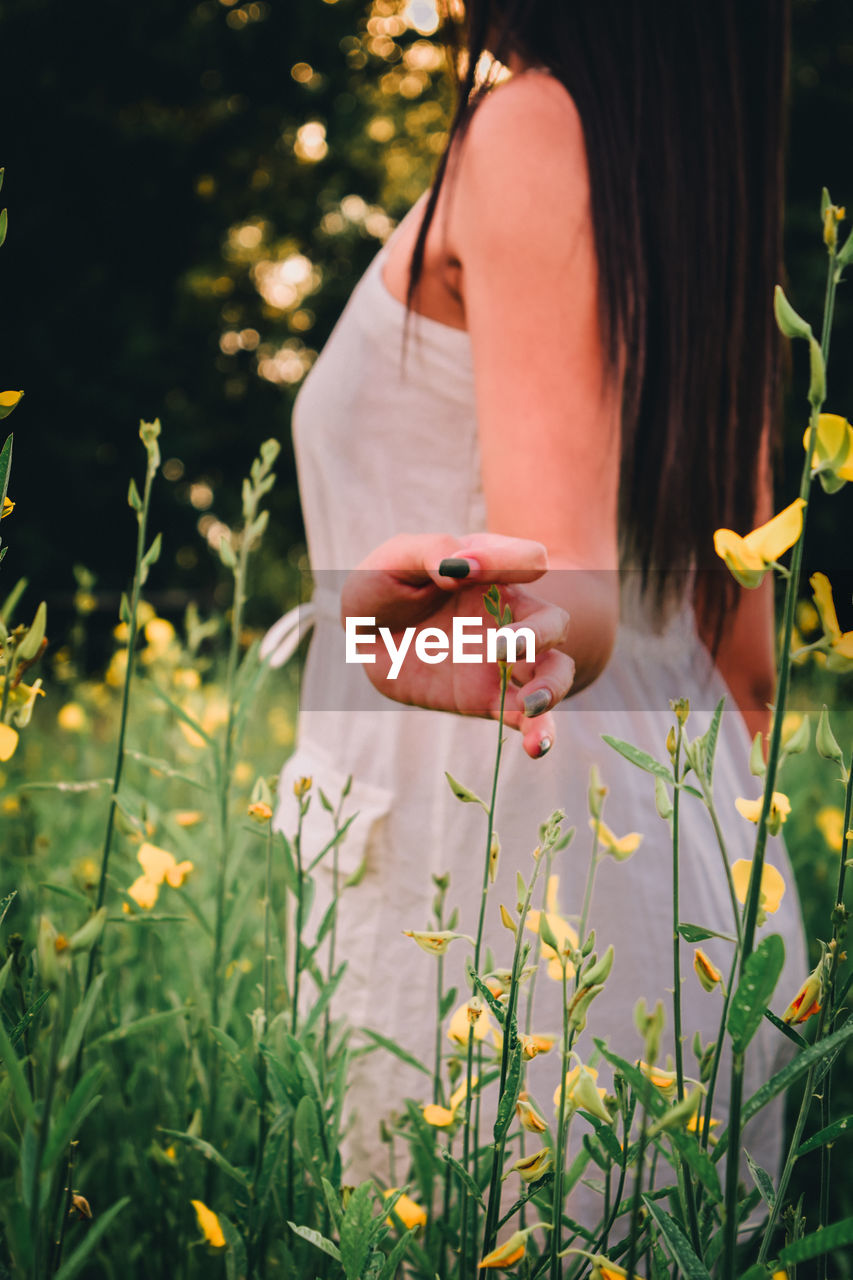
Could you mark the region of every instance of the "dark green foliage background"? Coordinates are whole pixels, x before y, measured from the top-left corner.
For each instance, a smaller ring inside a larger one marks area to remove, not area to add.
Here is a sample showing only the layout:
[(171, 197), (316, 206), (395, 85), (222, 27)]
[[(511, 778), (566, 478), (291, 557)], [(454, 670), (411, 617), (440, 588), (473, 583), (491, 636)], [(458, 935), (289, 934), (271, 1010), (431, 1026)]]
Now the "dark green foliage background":
[[(399, 35), (387, 56), (371, 49), (366, 34), (368, 0), (272, 0), (253, 21), (251, 3), (104, 0), (84, 8), (57, 0), (6, 0), (0, 11), (0, 162), (6, 165), (4, 200), (10, 211), (10, 237), (0, 260), (0, 383), (27, 390), (17, 415), (12, 494), (18, 503), (6, 569), (10, 579), (26, 573), (52, 606), (52, 634), (59, 639), (73, 592), (72, 563), (84, 562), (99, 575), (99, 611), (111, 626), (129, 558), (134, 529), (123, 501), (140, 417), (162, 417), (165, 456), (182, 459), (184, 476), (158, 486), (152, 527), (164, 529), (166, 550), (149, 588), (166, 612), (214, 591), (220, 570), (196, 529), (198, 514), (188, 502), (188, 483), (204, 479), (214, 491), (212, 511), (227, 523), (237, 518), (235, 477), (244, 473), (261, 440), (274, 433), (288, 445), (292, 392), (260, 379), (252, 353), (222, 356), (218, 341), (224, 329), (252, 327), (275, 346), (293, 336), (287, 313), (270, 313), (251, 282), (249, 258), (227, 258), (228, 229), (250, 218), (265, 221), (265, 253), (302, 251), (323, 270), (323, 286), (308, 302), (315, 318), (304, 342), (318, 350), (378, 242), (355, 225), (333, 236), (320, 229), (323, 214), (351, 192), (399, 217), (429, 180), (440, 123), (422, 105), (447, 98), (439, 72), (430, 72), (416, 101), (383, 88), (382, 78), (418, 32)], [(823, 302), (818, 201), (822, 184), (853, 210), (853, 8), (848, 0), (795, 0), (787, 257), (794, 303), (815, 320)], [(273, 526), (254, 598), (255, 621), (269, 621), (288, 591), (284, 565), (303, 535), (290, 453), (273, 502)], [(850, 507), (847, 493), (830, 509), (819, 503), (807, 559), (838, 577), (842, 621), (852, 585), (843, 583)], [(842, 292), (828, 407), (853, 413), (853, 372), (849, 358), (853, 321)], [(310, 118), (325, 123), (330, 150), (318, 164), (301, 163), (292, 152), (296, 128)], [(801, 463), (797, 428), (806, 405), (797, 398), (788, 435), (784, 493), (789, 496)], [(392, 120), (399, 150), (392, 170), (387, 146), (367, 135), (367, 125), (378, 112)], [(319, 73), (302, 85), (289, 74), (294, 63), (307, 62)], [(230, 284), (224, 299), (210, 285), (225, 276)]]

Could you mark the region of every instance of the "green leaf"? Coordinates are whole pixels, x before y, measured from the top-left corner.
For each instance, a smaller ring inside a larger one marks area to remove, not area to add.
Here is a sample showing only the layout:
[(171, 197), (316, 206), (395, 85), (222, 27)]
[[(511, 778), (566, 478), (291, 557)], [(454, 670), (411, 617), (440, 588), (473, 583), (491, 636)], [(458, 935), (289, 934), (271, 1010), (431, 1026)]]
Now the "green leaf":
[(143, 503), (135, 481), (131, 476), (129, 483), (127, 499), (128, 503), (132, 510), (138, 513), (142, 511), (143, 507)]
[(797, 313), (787, 298), (782, 288), (777, 283), (774, 293), (774, 311), (778, 327), (784, 336), (793, 339), (798, 338), (807, 340), (812, 337), (812, 329), (810, 324)]
[(709, 786), (712, 781), (715, 754), (721, 720), (725, 704), (725, 696), (718, 703), (715, 709), (708, 729), (705, 735), (705, 745), (704, 749), (706, 776)]
[(779, 978), (784, 963), (785, 953), (784, 943), (779, 935), (770, 935), (762, 941), (753, 953), (747, 958), (739, 984), (732, 998), (727, 1021), (727, 1028), (730, 1033), (733, 1053), (743, 1053), (760, 1025)]
[(431, 1077), (432, 1071), (412, 1054), (402, 1048), (393, 1041), (370, 1029), (363, 1028), (361, 1033), (377, 1046), (387, 1050), (402, 1061), (420, 1071), (424, 1074)]
[[(816, 1064), (828, 1065), (841, 1049), (853, 1036), (853, 1015), (841, 1028), (804, 1050), (788, 1064), (760, 1087), (744, 1104), (742, 1118), (743, 1126), (776, 1096), (785, 1090)], [(728, 1128), (718, 1138), (712, 1158), (716, 1164), (728, 1148)]]
[(330, 1216), (337, 1232), (340, 1233), (340, 1228), (343, 1216), (343, 1211), (340, 1196), (333, 1186), (324, 1175), (321, 1180), (324, 1195)]
[(218, 1027), (211, 1027), (210, 1031), (215, 1040), (224, 1053), (226, 1059), (243, 1085), (245, 1093), (254, 1101), (256, 1105), (261, 1105), (262, 1099), (261, 1087), (255, 1070), (247, 1059), (246, 1054), (232, 1037)]
[(841, 1221), (825, 1227), (787, 1245), (779, 1253), (779, 1262), (786, 1266), (818, 1257), (832, 1250), (853, 1244), (853, 1217), (848, 1217)]
[(763, 1201), (772, 1210), (776, 1201), (776, 1191), (771, 1178), (767, 1172), (753, 1160), (745, 1148), (744, 1153), (752, 1177)]
[(728, 935), (695, 924), (687, 923), (682, 923), (678, 925), (678, 933), (689, 943), (697, 943), (712, 937), (716, 937), (733, 943), (737, 940)]
[(368, 1181), (360, 1184), (351, 1194), (344, 1213), (340, 1234), (340, 1257), (348, 1280), (361, 1280), (363, 1270), (370, 1248), (370, 1232), (374, 1191), (372, 1182)]
[(7, 210), (4, 208), (0, 213), (0, 246), (2, 246), (6, 239), (8, 223)]
[(148, 681), (147, 686), (155, 696), (165, 703), (175, 713), (179, 720), (185, 723), (191, 728), (211, 747), (215, 747), (214, 740), (204, 730), (199, 722), (189, 714), (153, 681)]
[(87, 1115), (95, 1108), (100, 1100), (100, 1096), (96, 1092), (106, 1072), (106, 1064), (98, 1063), (86, 1071), (67, 1100), (51, 1126), (42, 1164), (42, 1170), (49, 1170), (78, 1131)]
[(504, 1091), (501, 1097), (493, 1132), (495, 1141), (498, 1144), (506, 1134), (513, 1119), (521, 1077), (523, 1061), (522, 1048), (520, 1041), (516, 1038), (515, 1043), (511, 1051), (511, 1057)]
[(55, 1280), (73, 1280), (114, 1220), (130, 1202), (131, 1197), (125, 1196), (100, 1215), (90, 1228), (81, 1243), (68, 1258), (56, 1274)]
[(23, 662), (31, 662), (37, 657), (45, 635), (47, 620), (47, 609), (46, 604), (43, 600), (39, 605), (31, 625), (18, 646), (16, 652), (16, 658)]
[(483, 800), (472, 791), (456, 780), (449, 772), (445, 771), (445, 776), (452, 792), (457, 799), (464, 803), (474, 803), (478, 804), (487, 812), (489, 811), (487, 806)]
[(409, 1245), (417, 1230), (413, 1228), (405, 1232), (396, 1243), (387, 1257), (378, 1276), (378, 1280), (392, 1280), (396, 1275), (399, 1266), (409, 1249)]
[(294, 1121), (294, 1139), (307, 1171), (319, 1181), (319, 1169), (323, 1158), (324, 1152), (320, 1127), (321, 1118), (316, 1100), (306, 1094), (301, 1097), (297, 1106)]
[(17, 894), (17, 890), (13, 890), (0, 900), (0, 924), (1, 926)]
[[(50, 992), (42, 991), (33, 1003), (21, 1017), (13, 1029), (11, 1036), (11, 1043), (15, 1045), (32, 1024), (36, 1016), (48, 999)], [(0, 989), (2, 989), (2, 983), (0, 983)]]
[(83, 1000), (74, 1012), (63, 1043), (58, 1066), (60, 1073), (65, 1071), (76, 1056), (89, 1021), (94, 1011), (107, 975), (104, 971), (96, 977)]
[(225, 1257), (226, 1280), (246, 1280), (247, 1274), (247, 1260), (245, 1244), (235, 1225), (223, 1213), (217, 1215), (227, 1246)]
[(342, 1261), (341, 1254), (333, 1242), (314, 1229), (298, 1225), (288, 1220), (288, 1225), (295, 1234), (311, 1243), (338, 1262)]
[(473, 1178), (459, 1161), (451, 1155), (447, 1148), (441, 1146), (439, 1153), (442, 1159), (455, 1173), (470, 1196), (485, 1210), (486, 1206), (481, 1192)]
[(200, 1153), (205, 1159), (211, 1161), (225, 1174), (243, 1188), (248, 1190), (249, 1183), (245, 1174), (227, 1161), (216, 1148), (204, 1140), (186, 1132), (163, 1128), (160, 1132), (181, 1142)]
[(799, 1157), (825, 1145), (832, 1144), (838, 1137), (853, 1133), (853, 1116), (848, 1116), (823, 1128), (802, 1143), (795, 1154)]
[(125, 755), (132, 758), (152, 771), (152, 773), (183, 782), (206, 791), (210, 790), (209, 784), (205, 780), (176, 769), (168, 762), (162, 759), (150, 756), (142, 752), (125, 747)]
[(647, 753), (629, 743), (606, 734), (601, 738), (622, 756), (640, 768), (671, 783), (675, 782), (671, 771)]
[(707, 1152), (699, 1143), (695, 1136), (685, 1131), (674, 1129), (666, 1134), (692, 1172), (718, 1204), (723, 1200), (722, 1190), (716, 1169)]
[(479, 993), (485, 1000), (489, 1008), (498, 1020), (499, 1024), (503, 1026), (506, 1020), (506, 1008), (500, 1004), (479, 976), (472, 969), (471, 976), (474, 986)]
[(7, 492), (11, 462), (12, 452), (13, 435), (11, 433), (7, 438), (0, 453), (0, 507), (2, 507)]
[(667, 1249), (686, 1280), (711, 1280), (710, 1274), (693, 1249), (681, 1228), (670, 1215), (660, 1208), (649, 1195), (643, 1194), (643, 1201), (660, 1231)]

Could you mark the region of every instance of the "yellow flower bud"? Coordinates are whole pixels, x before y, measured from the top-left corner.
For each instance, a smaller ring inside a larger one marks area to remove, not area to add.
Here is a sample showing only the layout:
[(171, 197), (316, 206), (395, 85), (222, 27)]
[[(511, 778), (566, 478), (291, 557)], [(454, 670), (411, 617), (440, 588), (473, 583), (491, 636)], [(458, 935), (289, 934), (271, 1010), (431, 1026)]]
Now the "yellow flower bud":
[(712, 992), (717, 985), (722, 986), (722, 974), (700, 948), (695, 948), (693, 966), (701, 985), (706, 992)]
[(303, 799), (308, 793), (312, 786), (312, 778), (309, 776), (302, 776), (295, 781), (293, 785), (293, 793), (297, 799)]
[(190, 1200), (196, 1212), (199, 1227), (205, 1240), (211, 1247), (219, 1249), (226, 1247), (226, 1241), (217, 1215), (199, 1200)]

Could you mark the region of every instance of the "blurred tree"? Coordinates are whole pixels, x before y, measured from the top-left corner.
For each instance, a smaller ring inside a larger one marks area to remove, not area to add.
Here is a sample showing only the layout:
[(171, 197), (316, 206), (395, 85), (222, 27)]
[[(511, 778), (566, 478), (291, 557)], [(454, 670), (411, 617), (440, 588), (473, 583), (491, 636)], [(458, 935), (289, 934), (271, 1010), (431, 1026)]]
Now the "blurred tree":
[[(220, 575), (210, 547), (239, 510), (238, 477), (267, 435), (289, 440), (289, 410), (295, 390), (379, 242), (427, 184), (442, 141), (448, 101), (431, 0), (231, 0), (107, 2), (82, 10), (56, 0), (7, 0), (0, 10), (4, 71), (0, 92), (0, 161), (6, 165), (11, 231), (0, 274), (4, 299), (2, 359), (28, 393), (16, 422), (15, 526), (5, 573), (33, 576), (55, 605), (71, 600), (73, 563), (87, 562), (110, 591), (123, 587), (135, 530), (124, 503), (139, 417), (163, 418), (167, 483), (159, 485), (153, 526), (165, 530), (166, 551), (152, 578), (152, 592), (173, 590), (173, 602), (212, 591)], [(816, 314), (823, 289), (815, 237), (820, 186), (827, 182), (836, 201), (853, 203), (853, 175), (842, 139), (851, 134), (853, 23), (850, 0), (795, 0), (789, 215), (790, 266), (797, 306)], [(286, 566), (302, 536), (291, 456), (286, 450), (273, 511), (272, 549), (258, 590), (257, 621), (269, 619), (286, 589)], [(832, 372), (832, 407), (852, 411), (853, 374), (837, 359)], [(818, 519), (809, 557), (824, 567), (840, 541)], [(842, 302), (836, 351), (848, 346), (852, 325)], [(788, 473), (800, 465), (795, 429), (786, 454)]]

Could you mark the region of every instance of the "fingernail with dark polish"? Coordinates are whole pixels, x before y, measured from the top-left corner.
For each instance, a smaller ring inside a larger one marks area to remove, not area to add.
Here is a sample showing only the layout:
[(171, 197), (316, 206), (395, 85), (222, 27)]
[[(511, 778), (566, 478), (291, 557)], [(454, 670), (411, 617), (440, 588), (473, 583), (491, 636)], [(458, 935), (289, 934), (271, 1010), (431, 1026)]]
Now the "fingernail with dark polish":
[(546, 736), (541, 739), (539, 746), (539, 750), (538, 754), (540, 758), (549, 752), (553, 743), (550, 738)]
[(464, 558), (444, 558), (440, 563), (438, 572), (442, 576), (457, 579), (462, 579), (468, 576), (471, 568), (470, 563)]
[(498, 635), (495, 640), (495, 653), (496, 659), (500, 662), (506, 662), (508, 655), (508, 646), (506, 637), (502, 635)]
[(548, 690), (544, 689), (539, 689), (528, 695), (523, 699), (524, 712), (527, 717), (531, 718), (541, 714), (547, 710), (551, 704), (551, 696)]

